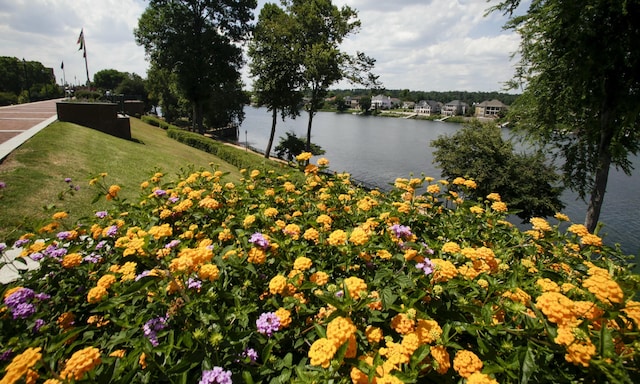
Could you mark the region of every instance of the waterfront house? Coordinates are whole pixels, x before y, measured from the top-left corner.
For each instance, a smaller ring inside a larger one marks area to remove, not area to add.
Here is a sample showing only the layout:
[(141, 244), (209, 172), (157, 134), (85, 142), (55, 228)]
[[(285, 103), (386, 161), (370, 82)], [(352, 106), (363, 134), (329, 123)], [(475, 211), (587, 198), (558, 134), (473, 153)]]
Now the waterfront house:
[(428, 116), (433, 115), (440, 114), (442, 109), (442, 103), (438, 102), (434, 100), (421, 100), (416, 104), (414, 108), (414, 112), (418, 114), (423, 114)]
[(372, 96), (371, 103), (371, 108), (374, 109), (390, 109), (392, 105), (391, 98), (390, 96), (387, 96), (380, 94), (373, 97)]
[(465, 115), (469, 109), (469, 105), (466, 103), (459, 100), (454, 100), (447, 103), (443, 106), (441, 114), (445, 116)]
[(475, 106), (475, 116), (478, 117), (492, 117), (490, 118), (496, 117), (500, 114), (504, 112), (508, 109), (508, 106), (504, 104), (500, 101), (495, 99), (488, 101), (484, 101), (480, 103)]
[(404, 109), (414, 109), (416, 104), (415, 102), (411, 101), (404, 101), (402, 107)]

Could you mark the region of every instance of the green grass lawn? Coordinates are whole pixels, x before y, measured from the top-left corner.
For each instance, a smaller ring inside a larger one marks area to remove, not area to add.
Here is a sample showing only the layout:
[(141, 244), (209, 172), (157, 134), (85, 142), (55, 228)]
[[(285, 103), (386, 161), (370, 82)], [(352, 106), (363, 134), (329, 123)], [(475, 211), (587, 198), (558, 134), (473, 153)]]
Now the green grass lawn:
[[(49, 220), (52, 213), (59, 211), (70, 212), (70, 224), (103, 208), (108, 204), (103, 198), (94, 204), (90, 203), (98, 191), (89, 185), (89, 180), (103, 172), (108, 174), (104, 181), (109, 185), (118, 183), (122, 188), (119, 196), (130, 199), (138, 196), (140, 183), (159, 171), (174, 177), (181, 169), (212, 169), (211, 164), (221, 171), (230, 173), (229, 181), (239, 180), (241, 176), (237, 168), (210, 154), (177, 142), (167, 137), (166, 131), (131, 118), (132, 141), (123, 140), (89, 128), (70, 123), (56, 122), (47, 127), (16, 150), (0, 164), (0, 178), (7, 186), (0, 191), (0, 241), (9, 244), (25, 231), (31, 231), (33, 225)], [(61, 192), (71, 190), (64, 178), (70, 178), (73, 185), (81, 188), (72, 196), (66, 193), (63, 199), (58, 198)]]

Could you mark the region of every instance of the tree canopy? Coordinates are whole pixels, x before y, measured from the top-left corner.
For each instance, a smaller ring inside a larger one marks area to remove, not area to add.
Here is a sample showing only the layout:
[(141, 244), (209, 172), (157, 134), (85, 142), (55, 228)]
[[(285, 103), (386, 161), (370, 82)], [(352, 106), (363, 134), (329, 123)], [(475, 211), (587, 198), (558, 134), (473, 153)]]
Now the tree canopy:
[(15, 57), (0, 56), (0, 94), (0, 105), (5, 105), (60, 97), (63, 93), (61, 88), (57, 86), (52, 68), (46, 68), (42, 63), (35, 61), (22, 60)]
[(299, 116), (299, 111), (302, 100), (302, 94), (300, 90), (302, 82), (298, 61), (291, 59), (295, 54), (292, 42), (296, 39), (291, 27), (292, 21), (290, 15), (275, 4), (267, 3), (261, 10), (253, 36), (249, 46), (248, 54), (251, 59), (250, 72), (255, 79), (253, 87), (257, 103), (266, 106), (268, 110), (272, 112), (272, 124), (270, 136), (265, 153), (265, 157), (269, 158), (275, 135), (278, 113), (280, 112), (282, 119)]
[(588, 0), (577, 2), (570, 0), (541, 0), (531, 2), (526, 13), (518, 16), (520, 0), (504, 0), (489, 10), (493, 12), (503, 12), (510, 17), (505, 27), (518, 32), (522, 38), (519, 52), (521, 58), (512, 82), (513, 87), (524, 87), (524, 92), (511, 108), (510, 118), (518, 122), (517, 126), (545, 144), (550, 144), (563, 162), (563, 172), (566, 184), (589, 202), (584, 225), (591, 231), (596, 228), (605, 193), (610, 166), (615, 166), (630, 174), (633, 167), (628, 157), (640, 150), (640, 31), (640, 2), (636, 0)]
[[(135, 33), (137, 43), (143, 46), (152, 64), (175, 73), (175, 79), (180, 93), (191, 104), (193, 113), (193, 128), (201, 132), (204, 130), (203, 121), (206, 107), (211, 108), (210, 100), (215, 93), (229, 88), (230, 84), (239, 84), (240, 80), (239, 70), (243, 62), (241, 48), (237, 45), (247, 39), (251, 30), (250, 22), (253, 18), (253, 10), (256, 6), (256, 0), (223, 1), (203, 0), (151, 0), (147, 8), (140, 18)], [(242, 100), (237, 100), (237, 106), (242, 109)]]
[(496, 192), (505, 200), (510, 202), (510, 206), (522, 220), (527, 220), (536, 216), (543, 217), (552, 216), (563, 208), (560, 196), (562, 189), (557, 186), (559, 178), (553, 167), (547, 164), (542, 152), (526, 153), (516, 153), (511, 142), (503, 139), (499, 128), (494, 124), (475, 121), (464, 125), (463, 129), (450, 136), (441, 136), (432, 142), (432, 146), (436, 148), (434, 152), (434, 160), (442, 170), (442, 175), (450, 181), (458, 177), (472, 178), (477, 184), (477, 188), (468, 190), (469, 197), (483, 199), (491, 193)]
[(353, 82), (368, 85), (377, 82), (377, 77), (369, 73), (376, 61), (360, 52), (350, 55), (340, 50), (340, 45), (347, 36), (358, 31), (361, 22), (357, 19), (357, 11), (347, 6), (338, 7), (329, 0), (283, 0), (283, 4), (291, 18), (294, 38), (290, 43), (293, 47), (293, 58), (297, 61), (303, 81), (303, 89), (309, 96), (307, 103), (307, 110), (309, 118), (307, 133), (307, 152), (311, 149), (311, 132), (313, 117), (321, 106), (330, 86), (345, 78)]

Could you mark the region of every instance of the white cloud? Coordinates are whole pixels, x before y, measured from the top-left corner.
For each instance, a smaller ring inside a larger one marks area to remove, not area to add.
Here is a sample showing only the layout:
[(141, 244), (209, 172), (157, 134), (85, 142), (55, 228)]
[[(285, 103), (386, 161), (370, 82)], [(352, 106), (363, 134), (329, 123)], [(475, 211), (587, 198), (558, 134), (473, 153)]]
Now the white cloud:
[[(388, 89), (493, 91), (501, 89), (504, 82), (511, 78), (514, 66), (509, 56), (517, 49), (519, 41), (516, 34), (501, 30), (505, 20), (499, 13), (484, 17), (488, 3), (476, 0), (405, 0), (381, 2), (368, 0), (333, 0), (337, 6), (347, 5), (357, 10), (362, 25), (359, 32), (345, 40), (343, 49), (351, 53), (361, 51), (376, 59), (375, 72)], [(54, 68), (58, 82), (62, 77), (60, 63), (64, 61), (67, 81), (81, 83), (86, 81), (84, 61), (76, 43), (80, 29), (84, 28), (88, 52), (88, 61), (90, 76), (99, 70), (112, 68), (145, 76), (148, 67), (142, 47), (136, 45), (133, 31), (148, 2), (140, 0), (14, 0), (0, 3), (0, 54), (42, 62), (46, 66)], [(243, 71), (245, 84), (252, 85), (245, 67)], [(260, 0), (256, 14), (267, 0)], [(351, 84), (341, 83), (336, 86), (347, 88)]]

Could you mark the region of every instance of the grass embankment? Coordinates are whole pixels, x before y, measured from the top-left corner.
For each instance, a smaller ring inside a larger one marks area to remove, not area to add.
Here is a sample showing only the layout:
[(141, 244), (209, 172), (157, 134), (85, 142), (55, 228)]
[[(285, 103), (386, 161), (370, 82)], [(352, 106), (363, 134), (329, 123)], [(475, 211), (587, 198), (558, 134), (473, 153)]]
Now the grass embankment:
[[(25, 231), (32, 231), (31, 227), (49, 219), (52, 213), (59, 211), (68, 211), (74, 222), (101, 209), (107, 203), (102, 199), (92, 204), (97, 191), (89, 186), (88, 181), (103, 172), (108, 174), (106, 182), (123, 186), (120, 196), (128, 199), (138, 196), (140, 182), (157, 172), (176, 174), (181, 168), (210, 169), (212, 164), (222, 171), (231, 173), (228, 177), (230, 181), (239, 180), (241, 176), (238, 168), (211, 154), (178, 142), (168, 137), (166, 131), (132, 118), (131, 123), (132, 141), (123, 140), (92, 129), (69, 123), (55, 122), (21, 146), (0, 164), (0, 179), (7, 185), (0, 192), (0, 241), (9, 244)], [(237, 149), (238, 156), (246, 157), (245, 162), (254, 161), (256, 165), (264, 164), (265, 158)], [(77, 192), (72, 189), (76, 186), (80, 187)], [(66, 177), (72, 182), (65, 182)]]

